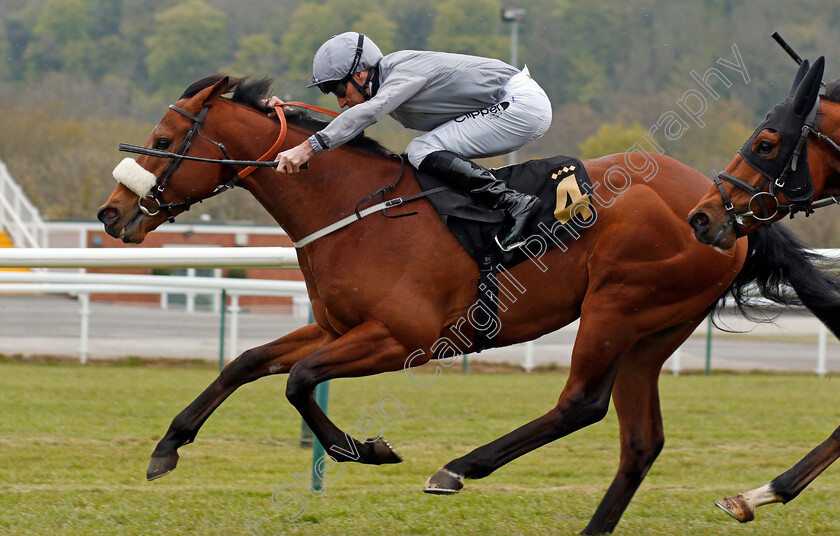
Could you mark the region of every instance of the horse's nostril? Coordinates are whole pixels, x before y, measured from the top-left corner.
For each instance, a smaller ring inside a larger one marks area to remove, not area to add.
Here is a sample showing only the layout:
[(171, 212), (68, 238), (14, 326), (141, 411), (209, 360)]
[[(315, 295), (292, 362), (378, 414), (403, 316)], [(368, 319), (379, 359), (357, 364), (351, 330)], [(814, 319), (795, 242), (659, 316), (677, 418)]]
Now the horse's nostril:
[(695, 230), (701, 231), (707, 229), (710, 223), (710, 219), (707, 213), (701, 211), (696, 213), (690, 218), (689, 223)]
[(116, 207), (110, 206), (106, 206), (99, 210), (97, 216), (98, 220), (104, 224), (108, 225), (118, 220), (120, 216), (120, 211)]

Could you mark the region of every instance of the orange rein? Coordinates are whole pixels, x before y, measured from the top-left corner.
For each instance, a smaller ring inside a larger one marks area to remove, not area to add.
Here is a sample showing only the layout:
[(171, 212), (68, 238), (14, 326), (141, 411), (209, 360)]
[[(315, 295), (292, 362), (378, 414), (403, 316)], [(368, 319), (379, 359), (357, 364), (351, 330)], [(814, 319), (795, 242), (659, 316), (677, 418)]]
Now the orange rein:
[[(325, 114), (334, 117), (338, 117), (339, 113), (323, 108), (300, 102), (287, 102), (275, 105), (275, 111), (281, 123), (281, 130), (276, 141), (268, 151), (256, 161), (267, 161), (275, 157), (279, 151), (285, 139), (287, 131), (287, 122), (283, 110), (283, 106), (290, 106), (302, 108)], [(238, 175), (242, 180), (258, 168), (256, 166), (249, 166), (241, 171)]]

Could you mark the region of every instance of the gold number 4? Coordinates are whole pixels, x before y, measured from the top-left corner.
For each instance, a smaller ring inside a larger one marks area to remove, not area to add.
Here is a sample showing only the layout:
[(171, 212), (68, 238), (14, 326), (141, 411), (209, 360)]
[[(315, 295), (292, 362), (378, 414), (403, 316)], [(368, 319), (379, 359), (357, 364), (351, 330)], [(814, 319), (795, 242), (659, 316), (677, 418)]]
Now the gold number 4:
[(583, 194), (579, 188), (575, 174), (570, 174), (559, 182), (556, 191), (556, 196), (557, 202), (554, 214), (555, 218), (563, 224), (565, 224), (577, 215), (583, 221), (589, 220), (593, 215), (589, 207), (591, 203), (589, 195)]

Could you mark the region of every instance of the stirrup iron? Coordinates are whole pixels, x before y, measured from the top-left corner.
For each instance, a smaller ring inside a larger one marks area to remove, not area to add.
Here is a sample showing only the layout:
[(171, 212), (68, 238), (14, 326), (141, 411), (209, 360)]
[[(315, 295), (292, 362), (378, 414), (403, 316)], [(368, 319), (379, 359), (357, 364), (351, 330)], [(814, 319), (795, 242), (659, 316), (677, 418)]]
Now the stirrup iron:
[(501, 242), (500, 242), (497, 234), (494, 238), (496, 243), (502, 251), (506, 253), (513, 251), (522, 247), (528, 240), (521, 240), (510, 245), (506, 247), (502, 246)]

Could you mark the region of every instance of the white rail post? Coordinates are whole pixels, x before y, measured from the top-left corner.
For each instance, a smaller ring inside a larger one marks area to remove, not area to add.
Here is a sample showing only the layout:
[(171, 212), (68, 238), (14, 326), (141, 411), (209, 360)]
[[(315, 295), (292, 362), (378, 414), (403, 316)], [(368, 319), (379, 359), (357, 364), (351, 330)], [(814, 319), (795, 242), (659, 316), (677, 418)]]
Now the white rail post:
[[(196, 291), (188, 289), (185, 293), (186, 305), (186, 312), (191, 314), (195, 312), (195, 303)], [(187, 277), (196, 277), (196, 268), (187, 268), (186, 273)]]
[(529, 341), (525, 343), (525, 357), (523, 367), (526, 372), (531, 372), (534, 368), (534, 345), (533, 341)]
[(820, 322), (818, 332), (818, 341), (817, 364), (815, 371), (818, 376), (822, 377), (827, 374), (826, 363), (826, 327)]
[(231, 301), (228, 310), (230, 313), (230, 329), (228, 363), (237, 357), (239, 326), (239, 313), (241, 310), (239, 306), (239, 294), (230, 294)]
[(681, 369), (681, 350), (682, 346), (680, 346), (671, 356), (669, 360), (670, 362), (670, 371), (673, 376), (679, 376)]
[(89, 352), (89, 325), (91, 312), (90, 305), (90, 293), (79, 293), (80, 311), (80, 341), (79, 352), (80, 362), (82, 365), (86, 365)]

